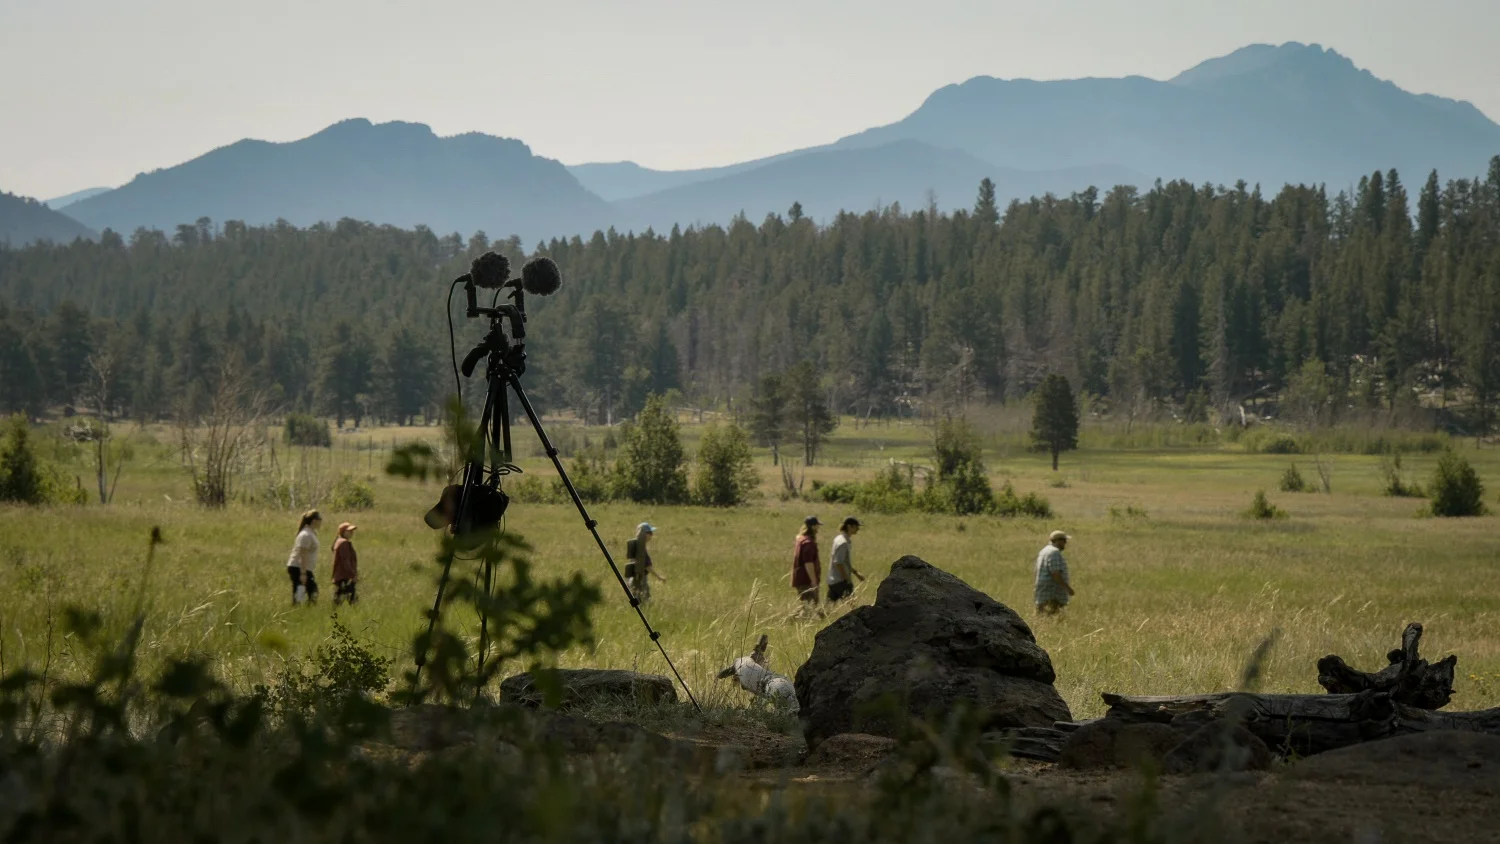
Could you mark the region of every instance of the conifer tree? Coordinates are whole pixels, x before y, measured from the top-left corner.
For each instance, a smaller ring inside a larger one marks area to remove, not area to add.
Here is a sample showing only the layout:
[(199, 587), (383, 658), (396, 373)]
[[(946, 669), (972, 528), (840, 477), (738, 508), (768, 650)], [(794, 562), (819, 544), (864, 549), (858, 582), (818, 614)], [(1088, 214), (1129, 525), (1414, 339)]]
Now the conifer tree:
[(782, 378), (787, 400), (787, 424), (802, 442), (805, 465), (814, 465), (817, 453), (829, 433), (836, 429), (839, 421), (830, 411), (823, 397), (816, 371), (810, 362), (803, 361), (786, 372)]
[(1031, 436), (1036, 444), (1050, 452), (1053, 472), (1057, 470), (1060, 452), (1076, 449), (1078, 444), (1079, 414), (1071, 386), (1066, 377), (1053, 373), (1044, 379), (1036, 390), (1033, 398), (1035, 403)]

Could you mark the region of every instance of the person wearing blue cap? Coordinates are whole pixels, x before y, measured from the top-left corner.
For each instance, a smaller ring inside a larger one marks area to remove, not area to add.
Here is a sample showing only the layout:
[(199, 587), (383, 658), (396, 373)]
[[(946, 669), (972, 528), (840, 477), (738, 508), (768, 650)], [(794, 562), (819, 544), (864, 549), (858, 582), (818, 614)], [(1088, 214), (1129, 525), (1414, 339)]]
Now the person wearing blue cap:
[(631, 592), (643, 603), (648, 602), (651, 596), (649, 578), (653, 576), (663, 584), (667, 580), (656, 572), (647, 546), (655, 532), (655, 528), (648, 522), (643, 522), (637, 526), (636, 536), (627, 542), (625, 575)]

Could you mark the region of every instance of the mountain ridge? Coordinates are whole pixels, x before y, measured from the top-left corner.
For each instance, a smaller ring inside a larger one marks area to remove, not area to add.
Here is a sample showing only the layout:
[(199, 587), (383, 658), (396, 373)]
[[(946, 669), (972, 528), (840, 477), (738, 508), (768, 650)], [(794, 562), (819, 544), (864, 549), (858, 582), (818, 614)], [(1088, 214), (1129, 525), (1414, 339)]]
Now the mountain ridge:
[(1119, 179), (1141, 187), (1158, 178), (1229, 185), (1242, 180), (1275, 190), (1285, 183), (1351, 184), (1372, 170), (1395, 168), (1414, 180), (1436, 168), (1444, 177), (1477, 176), (1500, 149), (1500, 127), (1470, 103), (1430, 94), (1411, 94), (1321, 44), (1255, 44), (1200, 62), (1164, 81), (1137, 75), (1044, 81), (977, 76), (933, 90), (907, 117), (810, 147), (710, 168), (659, 171), (628, 161), (566, 165), (536, 154), (524, 141), (472, 132), (442, 138), (422, 123), (346, 118), (295, 142), (242, 139), (181, 164), (140, 174), (122, 187), (71, 203), (68, 213), (87, 226), (128, 231), (142, 225), (168, 230), (200, 218), (305, 225), (348, 217), (395, 225), (533, 239), (677, 224), (724, 224), (739, 212), (756, 219), (800, 202), (811, 217), (867, 208), (876, 201), (911, 204), (935, 190), (942, 210), (971, 206), (979, 177), (995, 178), (1002, 201), (1032, 190), (1064, 194), (1092, 186), (1108, 190)]
[(97, 234), (83, 224), (35, 199), (16, 195), (0, 191), (0, 247), (17, 248), (40, 242), (68, 243), (78, 238), (93, 239)]
[(142, 225), (166, 229), (203, 217), (263, 224), (282, 219), (303, 226), (349, 217), (410, 228), (421, 224), (438, 232), (486, 230), (502, 237), (514, 234), (529, 240), (550, 236), (557, 230), (608, 222), (610, 206), (579, 184), (560, 162), (538, 156), (522, 141), (470, 132), (441, 138), (424, 124), (395, 121), (377, 124), (361, 117), (337, 122), (307, 137), (283, 143), (247, 138), (213, 150), (182, 164), (141, 174), (122, 187), (76, 203), (70, 210), (86, 224), (126, 231)]

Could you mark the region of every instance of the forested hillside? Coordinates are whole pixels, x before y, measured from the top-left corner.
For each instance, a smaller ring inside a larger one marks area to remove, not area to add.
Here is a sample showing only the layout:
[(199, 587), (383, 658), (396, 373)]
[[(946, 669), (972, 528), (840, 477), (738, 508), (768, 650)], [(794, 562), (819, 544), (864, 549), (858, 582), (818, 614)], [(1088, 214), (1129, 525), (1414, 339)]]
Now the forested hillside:
[[(1500, 162), (1497, 156), (1485, 177), (1441, 182), (1436, 172), (1412, 192), (1395, 171), (1367, 176), (1351, 194), (1288, 186), (1271, 199), (1242, 184), (1230, 189), (1171, 182), (1143, 194), (1127, 188), (995, 206), (986, 183), (972, 211), (944, 214), (893, 207), (879, 213), (844, 214), (822, 229), (793, 209), (760, 222), (628, 236), (606, 233), (537, 245), (560, 264), (567, 281), (556, 297), (530, 299), (531, 390), (543, 401), (607, 420), (635, 410), (647, 392), (678, 388), (697, 402), (720, 405), (749, 396), (760, 376), (809, 359), (837, 409), (861, 414), (943, 410), (964, 403), (1023, 396), (1049, 372), (1065, 373), (1077, 387), (1132, 407), (1223, 406), (1250, 396), (1271, 397), (1295, 375), (1327, 367), (1328, 407), (1400, 408), (1428, 399), (1463, 411), (1467, 425), (1490, 426), (1500, 388)], [(110, 402), (118, 412), (158, 418), (204, 401), (225, 359), (234, 358), (285, 406), (402, 420), (432, 406), (451, 388), (443, 297), (472, 256), (494, 246), (523, 261), (521, 243), (354, 223), (304, 228), (204, 222), (176, 229), (0, 252), (0, 410), (82, 400), (101, 357), (111, 370)], [(461, 356), (482, 331), (459, 315)]]
[(67, 242), (80, 237), (89, 237), (93, 234), (87, 227), (35, 200), (0, 192), (0, 244), (18, 247), (40, 240)]

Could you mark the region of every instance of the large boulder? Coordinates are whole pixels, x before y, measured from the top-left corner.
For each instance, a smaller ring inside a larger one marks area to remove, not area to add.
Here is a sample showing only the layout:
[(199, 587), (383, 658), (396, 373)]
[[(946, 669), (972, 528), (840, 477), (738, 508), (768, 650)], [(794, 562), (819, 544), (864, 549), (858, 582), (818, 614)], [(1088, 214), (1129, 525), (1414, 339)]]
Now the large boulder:
[(1038, 646), (1030, 629), (1015, 612), (960, 580), (912, 555), (897, 560), (878, 590), (874, 605), (854, 609), (817, 634), (811, 656), (795, 676), (803, 733), (811, 749), (833, 735), (858, 732), (895, 738), (908, 718), (942, 717), (964, 699), (980, 710), (983, 729), (1050, 726), (1056, 721), (1071, 721), (1069, 709), (1054, 688), (1055, 673), (1047, 653)]
[[(678, 698), (672, 681), (664, 676), (639, 673), (625, 670), (558, 669), (554, 672), (561, 691), (560, 708), (587, 706), (602, 702), (630, 701), (647, 703), (676, 702)], [(502, 700), (530, 707), (540, 706), (544, 699), (544, 691), (535, 678), (528, 672), (509, 677), (500, 686)]]

